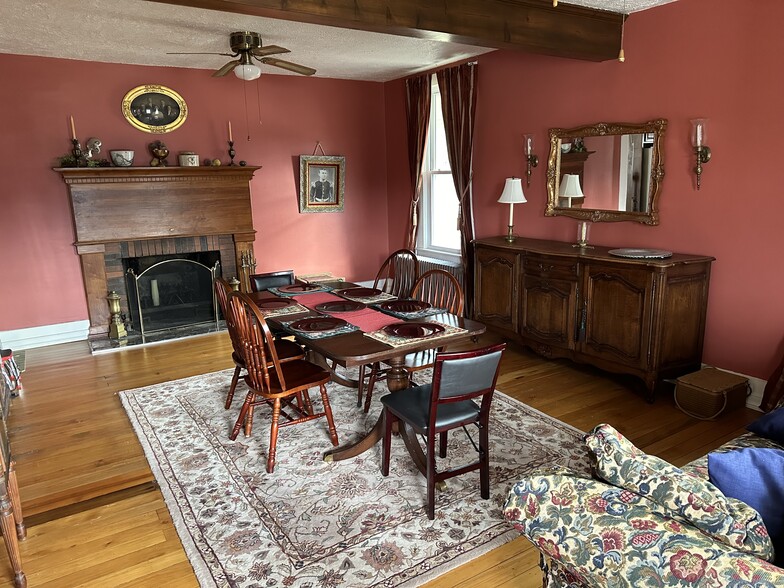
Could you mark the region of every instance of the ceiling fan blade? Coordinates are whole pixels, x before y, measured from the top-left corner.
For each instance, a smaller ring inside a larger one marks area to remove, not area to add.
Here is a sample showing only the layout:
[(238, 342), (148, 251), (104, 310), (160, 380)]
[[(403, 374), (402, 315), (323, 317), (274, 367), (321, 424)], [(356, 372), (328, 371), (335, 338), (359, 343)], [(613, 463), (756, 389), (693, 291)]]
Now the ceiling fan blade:
[(309, 76), (315, 74), (316, 70), (312, 68), (287, 61), (274, 58), (267, 57), (259, 60), (262, 63), (291, 71), (303, 75)]
[(279, 46), (273, 45), (269, 45), (261, 47), (252, 49), (251, 52), (254, 56), (259, 58), (271, 55), (285, 53), (289, 53), (290, 50)]
[(240, 65), (241, 61), (239, 60), (232, 60), (227, 63), (222, 67), (218, 70), (213, 73), (211, 77), (222, 77), (226, 75), (232, 71), (237, 65)]
[(220, 55), (224, 56), (233, 57), (237, 56), (237, 54), (222, 53), (208, 52), (168, 52), (165, 54), (172, 55)]

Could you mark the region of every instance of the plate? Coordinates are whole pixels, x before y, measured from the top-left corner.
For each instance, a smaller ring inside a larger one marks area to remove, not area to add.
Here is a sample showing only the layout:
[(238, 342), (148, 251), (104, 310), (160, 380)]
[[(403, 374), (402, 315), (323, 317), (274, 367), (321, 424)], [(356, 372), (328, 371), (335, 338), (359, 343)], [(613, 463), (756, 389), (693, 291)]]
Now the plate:
[(383, 331), (389, 335), (404, 338), (420, 338), (430, 336), (439, 333), (444, 332), (445, 328), (442, 325), (434, 323), (426, 323), (407, 322), (403, 323), (397, 323), (384, 327)]
[(289, 299), (277, 298), (268, 298), (255, 302), (260, 310), (275, 310), (288, 307), (297, 304), (297, 302), (293, 300)]
[(671, 251), (655, 249), (635, 248), (622, 248), (618, 249), (609, 250), (608, 253), (615, 256), (627, 258), (637, 258), (644, 259), (649, 258), (653, 259), (658, 258), (667, 258), (673, 256)]
[(329, 313), (337, 313), (358, 311), (366, 308), (366, 305), (360, 302), (352, 301), (330, 301), (315, 305), (317, 311)]
[(278, 287), (277, 290), (284, 293), (299, 293), (311, 291), (321, 289), (321, 286), (317, 284), (295, 284), (291, 285), (287, 285)]
[(339, 295), (354, 297), (368, 297), (377, 296), (383, 292), (379, 289), (363, 287), (355, 287), (336, 291), (335, 293)]
[(431, 308), (431, 304), (423, 301), (415, 300), (395, 300), (380, 304), (379, 308), (393, 312), (410, 313), (422, 311)]
[(309, 318), (301, 319), (289, 324), (289, 328), (305, 332), (321, 332), (333, 330), (344, 326), (348, 324), (345, 320), (334, 317), (311, 317)]

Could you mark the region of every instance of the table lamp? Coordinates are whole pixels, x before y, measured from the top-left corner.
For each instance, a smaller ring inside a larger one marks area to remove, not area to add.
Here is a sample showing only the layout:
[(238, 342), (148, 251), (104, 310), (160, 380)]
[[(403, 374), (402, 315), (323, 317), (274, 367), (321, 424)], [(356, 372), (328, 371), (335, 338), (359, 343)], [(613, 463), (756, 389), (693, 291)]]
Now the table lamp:
[(501, 196), (497, 202), (504, 204), (509, 204), (509, 216), (508, 233), (506, 239), (510, 243), (514, 241), (516, 237), (513, 232), (513, 210), (514, 204), (527, 202), (522, 189), (521, 179), (513, 177), (505, 179), (505, 185)]

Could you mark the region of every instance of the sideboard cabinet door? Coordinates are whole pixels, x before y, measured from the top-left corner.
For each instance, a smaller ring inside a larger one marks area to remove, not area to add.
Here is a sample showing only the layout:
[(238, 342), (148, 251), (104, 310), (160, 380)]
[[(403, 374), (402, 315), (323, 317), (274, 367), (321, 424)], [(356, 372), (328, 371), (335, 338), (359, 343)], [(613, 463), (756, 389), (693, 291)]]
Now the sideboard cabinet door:
[(583, 304), (578, 348), (585, 355), (644, 370), (649, 367), (650, 353), (653, 275), (647, 268), (615, 267), (590, 262), (583, 267)]
[(517, 329), (517, 306), (519, 271), (519, 255), (513, 252), (477, 246), (475, 252), (475, 319), (505, 331), (514, 333)]

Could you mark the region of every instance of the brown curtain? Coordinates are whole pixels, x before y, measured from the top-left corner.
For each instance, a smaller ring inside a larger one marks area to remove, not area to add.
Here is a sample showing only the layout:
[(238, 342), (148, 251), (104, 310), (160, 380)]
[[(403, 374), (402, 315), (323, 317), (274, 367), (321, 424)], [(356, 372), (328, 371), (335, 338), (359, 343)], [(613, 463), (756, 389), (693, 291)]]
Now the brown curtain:
[(472, 158), (478, 68), (477, 64), (464, 64), (458, 66), (441, 70), (436, 73), (440, 91), (449, 159), (453, 178), (459, 202), (458, 222), (461, 233), (461, 251), (464, 276), (466, 307), (466, 316), (471, 316), (473, 309), (473, 261), (471, 243), (474, 238), (473, 216), (471, 198)]
[(422, 167), (429, 125), (431, 97), (431, 75), (423, 75), (406, 80), (406, 110), (408, 138), (409, 165), (411, 177), (411, 186), (412, 196), (409, 221), (409, 228), (406, 247), (415, 251), (419, 219), (419, 204), (422, 188)]

